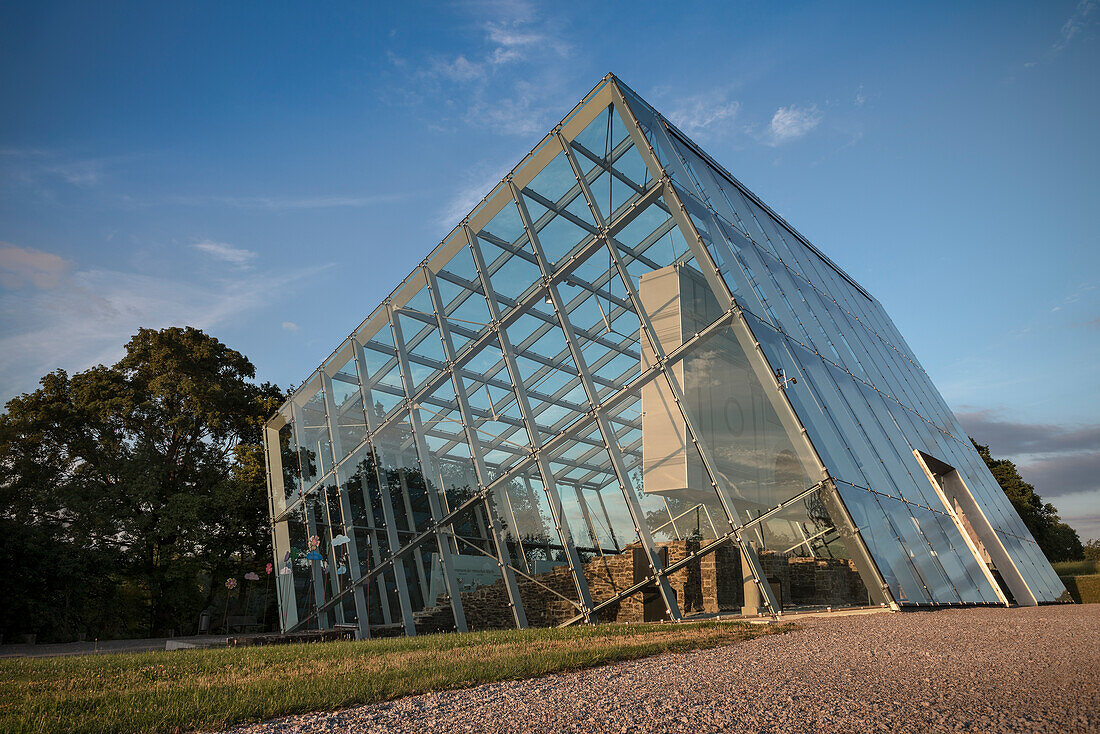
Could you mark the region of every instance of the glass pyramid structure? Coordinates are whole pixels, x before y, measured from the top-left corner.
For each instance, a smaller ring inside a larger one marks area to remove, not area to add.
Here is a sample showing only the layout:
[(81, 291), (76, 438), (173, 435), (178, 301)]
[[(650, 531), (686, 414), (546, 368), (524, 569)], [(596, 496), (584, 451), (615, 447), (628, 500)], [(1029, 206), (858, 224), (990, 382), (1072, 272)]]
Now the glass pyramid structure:
[(1064, 588), (922, 367), (877, 300), (617, 78), (608, 74), (291, 395), (265, 429), (274, 555), (283, 630), (354, 627), (361, 636), (618, 620), (682, 619), (729, 614), (758, 615), (849, 606), (1030, 605), (1064, 599)]

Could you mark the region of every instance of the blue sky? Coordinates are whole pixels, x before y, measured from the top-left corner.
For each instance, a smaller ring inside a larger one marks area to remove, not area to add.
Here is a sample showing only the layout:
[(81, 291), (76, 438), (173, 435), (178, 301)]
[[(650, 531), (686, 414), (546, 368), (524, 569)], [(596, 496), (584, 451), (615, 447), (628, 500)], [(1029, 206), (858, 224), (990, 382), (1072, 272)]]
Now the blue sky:
[(0, 11), (0, 400), (34, 388), (38, 377), (57, 366), (73, 371), (116, 360), (135, 328), (193, 323), (251, 357), (261, 378), (287, 386), (300, 382), (435, 245), (482, 195), (609, 70), (661, 110), (881, 300), (969, 431), (998, 455), (1008, 455), (1086, 538), (1100, 535), (1100, 174), (1100, 8), (1096, 1), (921, 4), (683, 2), (675, 15), (668, 3), (533, 3), (506, 1), (431, 4), (249, 3), (5, 3)]

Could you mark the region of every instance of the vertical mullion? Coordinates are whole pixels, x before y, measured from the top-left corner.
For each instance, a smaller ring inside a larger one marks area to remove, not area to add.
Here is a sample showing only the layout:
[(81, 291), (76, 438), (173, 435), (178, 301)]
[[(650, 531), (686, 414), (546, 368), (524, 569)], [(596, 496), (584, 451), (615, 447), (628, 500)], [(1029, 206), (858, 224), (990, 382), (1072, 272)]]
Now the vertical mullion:
[[(770, 366), (748, 323), (718, 272), (684, 206), (639, 126), (617, 86), (612, 85), (612, 95), (616, 106), (621, 106), (625, 113), (627, 129), (647, 164), (661, 169), (666, 201), (670, 212), (680, 227), (700, 266), (709, 265), (704, 273), (722, 307), (732, 309), (736, 315), (734, 332), (743, 347), (750, 340), (754, 349), (745, 349), (747, 354), (755, 352), (758, 360), (750, 359), (763, 385), (767, 385), (766, 376), (775, 381), (774, 375), (760, 375), (763, 365)], [(768, 397), (790, 436), (798, 435), (801, 440), (795, 443), (800, 454), (809, 454), (820, 469), (824, 478), (828, 478), (828, 471), (809, 438), (786, 394), (775, 395), (767, 390)], [(834, 524), (848, 523), (846, 530), (854, 540), (852, 549), (855, 555), (860, 557), (858, 565), (866, 573), (865, 581), (871, 581), (870, 587), (877, 587), (883, 599), (896, 609), (897, 607), (857, 527), (851, 521), (850, 515), (845, 511), (842, 516), (834, 519)], [(765, 601), (775, 612), (774, 597), (761, 568), (757, 583), (765, 593)], [(737, 531), (736, 536), (748, 558), (755, 574), (760, 563), (755, 553)], [(711, 469), (705, 456), (704, 464), (710, 474)], [(666, 373), (670, 385), (676, 382)], [(836, 493), (836, 499), (843, 508), (843, 504)], [(702, 443), (697, 443), (703, 454)]]
[[(461, 591), (454, 573), (453, 562), (451, 555), (451, 540), (447, 538), (439, 524), (442, 517), (441, 502), (438, 493), (441, 489), (428, 479), (428, 470), (433, 464), (424, 436), (424, 428), (420, 420), (419, 412), (409, 396), (406, 405), (417, 453), (420, 458), (421, 474), (425, 482), (425, 493), (427, 497), (439, 554), (439, 559), (448, 592), (457, 630), (461, 632), (467, 631), (467, 627), (461, 599)], [(414, 383), (398, 316), (392, 305), (388, 303), (387, 308), (390, 319), (399, 367), (407, 396), (414, 395)]]
[[(734, 306), (733, 300), (693, 227), (680, 202), (672, 185), (617, 87), (613, 85), (612, 92), (616, 107), (621, 106), (625, 113), (625, 125), (644, 161), (651, 167), (660, 171), (656, 178), (663, 181), (664, 195), (672, 216), (683, 232), (685, 238), (722, 308), (727, 311)], [(681, 390), (675, 378), (668, 372), (666, 363), (659, 350), (658, 356), (662, 371), (679, 409), (713, 487), (717, 494), (731, 527), (738, 528), (742, 523), (729, 506), (726, 493), (720, 488), (719, 477), (708, 448), (703, 441), (688, 410)], [(744, 538), (740, 530), (735, 530), (734, 535), (762, 593), (766, 604), (773, 613), (778, 613), (780, 609), (754, 548)], [(650, 342), (653, 349), (660, 349), (655, 333), (649, 323)], [(618, 255), (614, 242), (609, 240), (608, 245), (613, 257)], [(648, 319), (638, 300), (639, 318)], [(624, 281), (631, 291), (633, 283), (626, 274)], [(704, 262), (712, 267), (704, 267)]]
[[(348, 558), (348, 572), (352, 582), (352, 587), (360, 637), (370, 638), (369, 615), (361, 585), (355, 583), (361, 575), (358, 559), (357, 542), (354, 530), (354, 521), (347, 492), (337, 470), (333, 475), (335, 487), (340, 505), (343, 532), (348, 534), (349, 540), (346, 551)], [(332, 389), (332, 379), (323, 368), (321, 376), (325, 398), (326, 412), (329, 416), (329, 428), (336, 456), (344, 457), (343, 442), (339, 429), (337, 411)], [(335, 553), (331, 546), (331, 512), (326, 501), (326, 512), (329, 518), (330, 536), (330, 564), (336, 564)], [(334, 565), (331, 575), (336, 594), (340, 593), (339, 575)], [(337, 606), (337, 618), (343, 623), (343, 604)]]
[(485, 490), (491, 482), (461, 373), (457, 366), (457, 357), (435, 274), (426, 266), (423, 270), (425, 276), (447, 362), (447, 368), (451, 375), (462, 419), (463, 427), (474, 464), (480, 491), (484, 492), (485, 509), (491, 535), (496, 551), (497, 560), (509, 597), (517, 628), (527, 628), (526, 616), (499, 520), (493, 512), (489, 496)]
[[(283, 473), (281, 440), (278, 429), (265, 427), (264, 432), (265, 451), (268, 458), (269, 480), (269, 506), (270, 512), (273, 559), (272, 572), (275, 576), (275, 582), (279, 614), (280, 630), (285, 633), (298, 624), (293, 579), (292, 574), (286, 575), (288, 582), (284, 582), (282, 555), (290, 550), (289, 520), (275, 520), (285, 512), (285, 482)], [(277, 513), (275, 509), (281, 505), (281, 509)]]
[[(630, 478), (621, 455), (615, 435), (605, 415), (598, 408), (599, 396), (556, 284), (551, 277), (551, 269), (520, 191), (510, 178), (508, 183), (524, 226), (543, 275), (547, 292), (550, 297), (571, 354), (588, 398), (591, 413), (596, 421), (636, 529), (641, 543), (647, 555), (651, 572), (656, 577), (658, 588), (671, 619), (678, 620), (682, 618), (675, 594), (665, 576), (660, 573), (663, 569), (657, 549), (645, 523), (640, 505), (630, 489)], [(585, 181), (583, 187), (587, 196), (592, 195)], [(568, 153), (568, 145), (563, 138), (559, 138)], [(578, 180), (584, 180), (583, 175), (577, 175)], [(577, 165), (574, 158), (572, 164)]]
[[(315, 613), (318, 629), (329, 629), (328, 612), (321, 613), (320, 609), (324, 606), (324, 595), (323, 576), (317, 561), (309, 560), (310, 565), (315, 606)], [(317, 535), (316, 519), (307, 497), (303, 497), (302, 510), (305, 516), (308, 538)], [(314, 493), (315, 497), (322, 493), (319, 487)]]
[[(389, 483), (382, 473), (379, 453), (375, 445), (375, 433), (371, 413), (373, 398), (369, 386), (364, 349), (357, 339), (353, 337), (354, 355), (356, 362), (364, 413), (365, 424), (368, 432), (368, 446), (374, 465), (375, 476), (379, 489), (379, 501), (382, 506), (383, 520), (391, 556), (400, 546)], [(403, 558), (395, 558), (393, 563), (395, 581), (404, 630), (409, 637), (416, 635)], [(371, 526), (374, 526), (374, 511), (368, 483), (364, 480), (363, 489), (365, 507), (371, 518)], [(383, 603), (388, 608), (388, 593), (385, 586), (384, 574), (378, 574), (377, 581)], [(372, 530), (375, 563), (380, 563), (380, 553), (377, 549), (377, 532)]]
[(482, 253), (476, 237), (467, 224), (463, 226), (490, 312), (491, 323), (496, 333), (516, 396), (518, 405), (530, 439), (536, 464), (540, 472), (554, 522), (567, 559), (581, 606), (582, 614), (586, 621), (591, 621), (590, 612), (593, 605), (581, 561), (572, 538), (564, 512), (558, 487), (545, 456), (535, 420), (507, 332), (503, 325), (495, 292), (492, 287)]

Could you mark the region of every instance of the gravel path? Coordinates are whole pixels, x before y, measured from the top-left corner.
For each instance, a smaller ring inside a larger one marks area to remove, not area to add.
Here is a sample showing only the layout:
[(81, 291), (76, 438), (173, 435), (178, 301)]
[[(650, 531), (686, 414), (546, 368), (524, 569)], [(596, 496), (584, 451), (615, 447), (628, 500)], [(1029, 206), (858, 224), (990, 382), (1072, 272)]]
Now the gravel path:
[(1100, 604), (1014, 609), (973, 609), (841, 617), (805, 621), (805, 629), (715, 649), (659, 656), (580, 672), (418, 696), (326, 714), (302, 715), (236, 730), (250, 734), (337, 732), (540, 732), (552, 733), (703, 732), (979, 732), (1002, 731), (1069, 732), (1100, 731)]

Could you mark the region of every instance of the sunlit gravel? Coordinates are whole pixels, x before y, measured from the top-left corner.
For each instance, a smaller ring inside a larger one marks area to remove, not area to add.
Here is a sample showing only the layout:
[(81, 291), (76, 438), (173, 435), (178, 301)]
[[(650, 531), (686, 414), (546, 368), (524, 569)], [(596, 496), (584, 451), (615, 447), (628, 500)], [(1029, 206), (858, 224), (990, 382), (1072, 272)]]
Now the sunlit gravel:
[(804, 621), (804, 629), (715, 649), (659, 656), (580, 672), (418, 696), (331, 713), (297, 716), (235, 730), (252, 734), (303, 734), (317, 732), (544, 732), (548, 733), (707, 732), (1061, 732), (1100, 731), (1100, 604), (1015, 609), (968, 609), (827, 618)]

